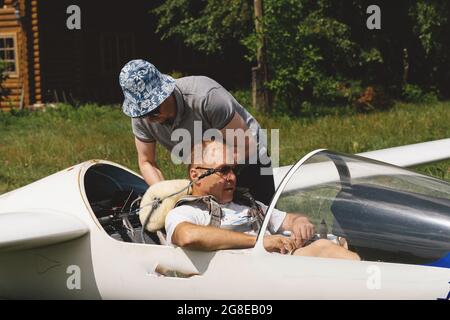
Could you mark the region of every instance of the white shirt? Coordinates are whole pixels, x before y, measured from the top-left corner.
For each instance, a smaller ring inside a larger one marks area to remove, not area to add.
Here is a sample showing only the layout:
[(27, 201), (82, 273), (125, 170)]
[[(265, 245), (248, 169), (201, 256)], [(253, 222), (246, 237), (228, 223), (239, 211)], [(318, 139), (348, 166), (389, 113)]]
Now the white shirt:
[[(167, 235), (167, 245), (173, 245), (171, 239), (174, 231), (177, 225), (182, 222), (187, 222), (198, 225), (209, 225), (211, 217), (207, 208), (202, 208), (196, 205), (182, 205), (169, 211), (165, 221), (165, 227)], [(251, 217), (248, 212), (249, 207), (232, 202), (220, 205), (222, 212), (221, 226), (232, 225), (239, 225), (249, 221)], [(270, 233), (276, 233), (281, 226), (287, 213), (274, 208), (269, 223), (269, 227)], [(267, 206), (258, 201), (258, 203), (265, 212), (267, 210)], [(245, 233), (247, 233), (256, 235), (254, 231), (250, 231)]]

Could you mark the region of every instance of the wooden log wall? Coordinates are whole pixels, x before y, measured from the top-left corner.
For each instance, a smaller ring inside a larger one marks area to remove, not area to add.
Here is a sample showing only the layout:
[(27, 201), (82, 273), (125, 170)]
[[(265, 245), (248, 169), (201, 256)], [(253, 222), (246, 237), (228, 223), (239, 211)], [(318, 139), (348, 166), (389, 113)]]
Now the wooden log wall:
[(34, 90), (34, 96), (35, 104), (42, 104), (41, 83), (41, 75), (40, 70), (41, 72), (40, 59), (39, 37), (38, 16), (38, 0), (31, 0), (31, 22), (33, 45), (33, 56)]
[(17, 69), (18, 71), (16, 75), (9, 75), (2, 85), (8, 91), (8, 95), (2, 98), (0, 102), (0, 109), (4, 110), (8, 110), (12, 108), (28, 107), (31, 105), (38, 105), (42, 103), (41, 87), (39, 29), (38, 24), (38, 0), (18, 0), (18, 7), (14, 7), (13, 0), (5, 0), (4, 5), (0, 10), (0, 34), (7, 35), (11, 34), (15, 35), (16, 43)]

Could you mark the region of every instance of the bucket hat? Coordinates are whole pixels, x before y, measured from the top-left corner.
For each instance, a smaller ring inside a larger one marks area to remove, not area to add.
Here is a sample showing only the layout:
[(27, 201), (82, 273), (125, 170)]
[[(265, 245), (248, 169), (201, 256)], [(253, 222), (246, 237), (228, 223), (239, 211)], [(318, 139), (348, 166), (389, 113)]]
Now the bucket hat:
[(124, 65), (119, 76), (119, 82), (124, 94), (123, 112), (130, 117), (141, 117), (155, 109), (166, 99), (168, 98), (175, 88), (175, 80), (170, 76), (160, 73), (152, 63), (139, 59), (130, 61)]

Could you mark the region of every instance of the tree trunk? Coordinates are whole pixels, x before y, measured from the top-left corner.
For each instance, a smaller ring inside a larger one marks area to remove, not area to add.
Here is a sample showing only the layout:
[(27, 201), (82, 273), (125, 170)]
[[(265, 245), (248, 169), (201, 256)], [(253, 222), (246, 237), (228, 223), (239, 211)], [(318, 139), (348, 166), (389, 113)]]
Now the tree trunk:
[(405, 85), (408, 83), (409, 71), (409, 57), (407, 48), (404, 48), (403, 51), (403, 85)]
[(270, 94), (265, 84), (269, 81), (267, 64), (265, 54), (265, 40), (263, 32), (262, 21), (263, 13), (262, 0), (254, 0), (255, 26), (257, 37), (257, 52), (256, 56), (257, 60), (257, 66), (252, 68), (252, 103), (254, 108), (264, 113), (268, 113), (271, 111), (270, 100)]

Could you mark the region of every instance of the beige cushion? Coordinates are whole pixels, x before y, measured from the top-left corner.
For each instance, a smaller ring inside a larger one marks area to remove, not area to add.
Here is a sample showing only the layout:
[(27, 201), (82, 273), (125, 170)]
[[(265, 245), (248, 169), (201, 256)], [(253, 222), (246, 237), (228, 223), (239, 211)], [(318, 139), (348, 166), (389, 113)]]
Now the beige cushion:
[[(186, 187), (191, 182), (186, 179), (180, 179), (178, 180), (166, 180), (157, 183), (148, 188), (141, 201), (139, 217), (142, 225), (144, 224), (146, 219), (149, 214), (152, 207), (151, 203), (156, 198), (163, 198)], [(174, 206), (177, 201), (183, 196), (189, 194), (190, 190), (187, 189), (182, 192), (164, 200), (159, 207), (154, 210), (147, 224), (146, 229), (151, 232), (154, 232), (163, 228), (165, 224), (165, 219), (168, 213)]]

